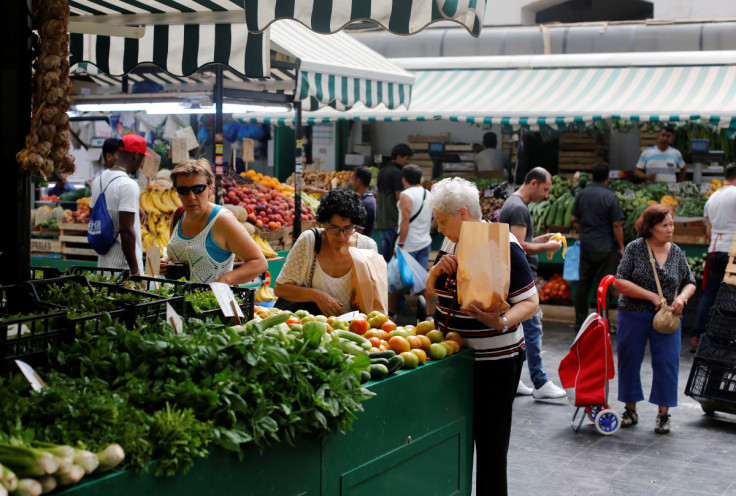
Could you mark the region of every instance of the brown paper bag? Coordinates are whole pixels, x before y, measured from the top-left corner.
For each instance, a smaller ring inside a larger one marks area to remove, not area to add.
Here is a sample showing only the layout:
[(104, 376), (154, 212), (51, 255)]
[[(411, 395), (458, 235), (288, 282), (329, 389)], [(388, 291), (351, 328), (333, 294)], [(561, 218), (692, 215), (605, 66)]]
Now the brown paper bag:
[(351, 304), (353, 309), (357, 309), (366, 314), (375, 311), (388, 313), (388, 297), (387, 264), (383, 256), (374, 250), (368, 249), (360, 249), (352, 247), (349, 250), (353, 260), (351, 284)]
[(500, 302), (502, 312), (510, 307), (506, 302), (510, 283), (510, 258), (509, 229), (508, 224), (479, 222), (462, 222), (457, 249), (458, 268), (457, 273), (457, 290), (458, 302), (462, 308), (471, 308), (472, 303), (482, 309), (488, 309)]

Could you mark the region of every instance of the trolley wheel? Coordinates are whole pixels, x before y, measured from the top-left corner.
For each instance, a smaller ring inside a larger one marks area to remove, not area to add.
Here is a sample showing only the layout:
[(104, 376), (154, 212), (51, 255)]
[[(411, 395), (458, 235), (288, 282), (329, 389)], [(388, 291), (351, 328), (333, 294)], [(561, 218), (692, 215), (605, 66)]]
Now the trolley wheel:
[(587, 413), (588, 418), (591, 422), (595, 422), (596, 417), (598, 413), (602, 410), (602, 408), (597, 406), (592, 406), (588, 412)]
[(716, 409), (716, 402), (711, 400), (702, 400), (700, 401), (701, 407), (706, 415), (711, 415), (715, 413)]
[(596, 416), (594, 426), (602, 435), (611, 435), (616, 432), (620, 426), (620, 418), (617, 413), (610, 409), (603, 409)]

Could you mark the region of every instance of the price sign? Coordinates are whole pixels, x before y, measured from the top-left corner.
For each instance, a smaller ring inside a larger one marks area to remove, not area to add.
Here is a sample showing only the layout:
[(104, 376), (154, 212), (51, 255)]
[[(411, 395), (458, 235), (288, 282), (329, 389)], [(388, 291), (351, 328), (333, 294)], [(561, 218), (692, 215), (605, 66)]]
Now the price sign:
[(492, 189), (490, 188), (485, 188), (483, 191), (483, 197), (486, 198), (492, 198), (494, 197), (494, 193)]
[(145, 273), (155, 277), (159, 275), (160, 271), (161, 251), (158, 246), (148, 246), (146, 249), (146, 267), (144, 271)]
[(166, 321), (173, 327), (176, 334), (181, 334), (183, 330), (183, 321), (179, 315), (169, 303), (166, 303)]
[(356, 311), (349, 312), (336, 317), (337, 320), (348, 321), (350, 321), (356, 318), (357, 318), (360, 313), (360, 312), (356, 310)]
[(700, 192), (704, 194), (711, 192), (712, 188), (712, 185), (708, 183), (704, 183), (700, 184)]
[(141, 166), (141, 170), (142, 174), (150, 178), (155, 179), (159, 170), (161, 159), (159, 155), (150, 148), (147, 148), (147, 153), (153, 156), (144, 156)]
[(41, 392), (46, 386), (45, 382), (41, 378), (30, 365), (20, 360), (15, 360), (16, 365), (17, 365), (21, 372), (30, 384), (32, 389), (36, 392)]
[(242, 148), (243, 162), (250, 163), (254, 162), (254, 148), (255, 140), (248, 138), (243, 138), (242, 143)]
[(182, 139), (187, 151), (198, 147), (199, 144), (193, 130), (190, 125), (175, 132), (175, 139)]
[(237, 316), (241, 318), (244, 318), (242, 311), (236, 300), (231, 288), (226, 283), (211, 282), (210, 286), (224, 316), (227, 317), (232, 317)]
[(624, 199), (629, 200), (634, 200), (635, 198), (635, 192), (632, 190), (625, 190), (623, 194), (624, 195)]
[(175, 165), (185, 161), (189, 159), (189, 155), (188, 150), (186, 147), (186, 140), (183, 138), (176, 137), (171, 140), (171, 149), (172, 161)]

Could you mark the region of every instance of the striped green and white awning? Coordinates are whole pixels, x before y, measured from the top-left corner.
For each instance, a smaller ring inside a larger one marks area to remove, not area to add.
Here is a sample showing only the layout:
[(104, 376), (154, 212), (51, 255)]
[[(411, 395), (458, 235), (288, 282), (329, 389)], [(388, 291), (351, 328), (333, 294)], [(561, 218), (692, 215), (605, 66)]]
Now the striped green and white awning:
[[(534, 129), (547, 125), (562, 128), (570, 124), (589, 125), (597, 120), (618, 119), (637, 121), (679, 121), (700, 119), (722, 127), (736, 127), (736, 66), (729, 64), (695, 65), (672, 65), (663, 66), (551, 67), (437, 70), (414, 70), (416, 80), (412, 89), (412, 102), (409, 110), (368, 109), (357, 105), (346, 113), (333, 112), (328, 109), (302, 114), (306, 124), (344, 120), (385, 121), (433, 120), (440, 119), (473, 123), (499, 124), (513, 128), (524, 127)], [(246, 119), (253, 121), (293, 125), (293, 115), (247, 114)]]
[(407, 35), (416, 33), (433, 23), (441, 21), (451, 21), (461, 24), (474, 36), (479, 36), (484, 18), (486, 0), (245, 0), (245, 15), (248, 28), (253, 32), (261, 32), (277, 19), (295, 19), (314, 31), (324, 33), (333, 33), (356, 21), (372, 21), (384, 29), (397, 34)]
[[(291, 79), (293, 83), (291, 89), (278, 84), (279, 92), (293, 93), (307, 111), (326, 106), (345, 111), (359, 101), (367, 108), (382, 106), (393, 109), (409, 105), (414, 76), (389, 61), (345, 33), (318, 35), (295, 21), (282, 21), (271, 26), (269, 36), (249, 34), (244, 24), (153, 26), (148, 28), (142, 39), (72, 34), (72, 63), (81, 64), (90, 75), (104, 85), (106, 79), (88, 68), (95, 64), (101, 73), (109, 75), (108, 84), (118, 84), (119, 76), (130, 73), (139, 65), (152, 64), (166, 72), (151, 77), (133, 74), (134, 81), (143, 77), (157, 81), (164, 85), (178, 84), (182, 85), (202, 83), (201, 71), (213, 62), (227, 65), (226, 77), (231, 80), (255, 80), (250, 74), (257, 72), (258, 64), (251, 68), (247, 64), (256, 60), (262, 62), (268, 68), (267, 79), (255, 79), (267, 92), (272, 83)], [(293, 59), (299, 68), (296, 72), (270, 68), (269, 47), (275, 52), (277, 59)]]

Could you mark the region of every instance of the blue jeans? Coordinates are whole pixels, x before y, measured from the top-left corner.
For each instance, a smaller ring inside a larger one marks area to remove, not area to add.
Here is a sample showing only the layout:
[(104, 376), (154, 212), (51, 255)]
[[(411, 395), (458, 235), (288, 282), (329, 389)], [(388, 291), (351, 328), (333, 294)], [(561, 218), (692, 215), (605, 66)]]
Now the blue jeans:
[(534, 317), (522, 323), (526, 346), (526, 357), (532, 383), (534, 387), (538, 389), (548, 382), (548, 378), (543, 368), (541, 355), (543, 330), (541, 320), (538, 312)]
[(619, 310), (617, 320), (618, 400), (625, 403), (635, 403), (644, 400), (640, 373), (647, 344), (649, 341), (653, 374), (649, 402), (660, 406), (677, 407), (677, 396), (679, 363), (681, 343), (681, 325), (676, 332), (669, 334), (661, 334), (652, 327), (654, 313), (634, 312)]
[(724, 252), (715, 252), (714, 256), (710, 253), (708, 253), (709, 260), (708, 261), (710, 274), (707, 283), (706, 289), (703, 293), (698, 305), (694, 327), (691, 331), (691, 336), (699, 336), (706, 330), (706, 326), (710, 311), (715, 301), (721, 283), (724, 277), (726, 267), (728, 263), (728, 253)]
[(428, 264), (428, 261), (430, 250), (431, 245), (429, 245), (424, 248), (417, 250), (418, 251), (409, 252), (409, 255), (419, 262), (420, 265), (426, 269)]
[(394, 243), (395, 238), (396, 234), (396, 229), (375, 229), (379, 234), (379, 253), (383, 256), (387, 263), (388, 263), (393, 255)]

